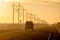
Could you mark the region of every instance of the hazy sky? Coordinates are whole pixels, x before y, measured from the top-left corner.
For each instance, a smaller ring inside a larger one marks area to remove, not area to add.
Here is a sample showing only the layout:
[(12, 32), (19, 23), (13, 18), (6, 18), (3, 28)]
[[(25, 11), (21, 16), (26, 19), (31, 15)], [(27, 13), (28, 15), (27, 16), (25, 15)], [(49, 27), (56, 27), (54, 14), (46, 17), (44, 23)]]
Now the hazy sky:
[(26, 6), (24, 7), (30, 10), (31, 8), (31, 12), (32, 10), (35, 14), (36, 12), (36, 16), (37, 14), (39, 18), (45, 20), (49, 23), (54, 23), (60, 21), (60, 3), (59, 5), (60, 1), (60, 0), (26, 0), (24, 4), (24, 1), (21, 2), (23, 2), (23, 6)]
[[(19, 2), (20, 1), (22, 6), (28, 10), (28, 11), (36, 14), (37, 16), (38, 17), (43, 20), (47, 21), (49, 23), (54, 23), (60, 21), (60, 3), (59, 5), (60, 1), (60, 0), (14, 0), (13, 1), (17, 2)], [(11, 13), (12, 10), (9, 8), (11, 7), (6, 5), (8, 4), (1, 4), (0, 2), (0, 22), (3, 23), (8, 22), (12, 22), (12, 13), (11, 15), (12, 11)], [(7, 0), (3, 0), (3, 1), (7, 1)], [(11, 0), (8, 1), (11, 1), (13, 0)], [(0, 1), (1, 1), (2, 0), (0, 0)], [(10, 9), (10, 10), (9, 11), (9, 9)]]

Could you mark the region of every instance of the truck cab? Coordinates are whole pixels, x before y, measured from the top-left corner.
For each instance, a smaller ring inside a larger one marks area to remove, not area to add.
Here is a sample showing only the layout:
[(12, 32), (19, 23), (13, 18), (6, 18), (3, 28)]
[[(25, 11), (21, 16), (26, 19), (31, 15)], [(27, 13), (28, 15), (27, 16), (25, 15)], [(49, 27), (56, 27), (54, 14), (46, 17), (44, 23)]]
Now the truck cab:
[(33, 21), (26, 21), (25, 26), (25, 30), (29, 29), (33, 30), (33, 25), (34, 27)]

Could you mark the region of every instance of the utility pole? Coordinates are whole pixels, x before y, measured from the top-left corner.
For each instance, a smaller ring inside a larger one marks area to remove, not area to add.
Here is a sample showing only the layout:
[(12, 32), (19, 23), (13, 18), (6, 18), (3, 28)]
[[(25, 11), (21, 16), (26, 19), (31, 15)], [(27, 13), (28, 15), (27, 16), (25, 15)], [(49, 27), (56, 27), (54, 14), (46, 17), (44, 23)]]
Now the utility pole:
[(28, 19), (28, 11), (26, 14), (26, 22)]
[(39, 19), (37, 17), (37, 23), (39, 23)]
[(20, 21), (20, 19), (19, 21), (20, 15), (20, 3), (18, 3), (18, 25)]
[(24, 7), (23, 9), (23, 25), (24, 23)]
[(30, 14), (30, 22), (31, 20), (31, 12)]
[(13, 4), (13, 25), (14, 23), (14, 2)]
[(35, 22), (35, 17), (36, 15), (34, 13), (34, 24)]
[(30, 21), (32, 21), (32, 14), (30, 12)]

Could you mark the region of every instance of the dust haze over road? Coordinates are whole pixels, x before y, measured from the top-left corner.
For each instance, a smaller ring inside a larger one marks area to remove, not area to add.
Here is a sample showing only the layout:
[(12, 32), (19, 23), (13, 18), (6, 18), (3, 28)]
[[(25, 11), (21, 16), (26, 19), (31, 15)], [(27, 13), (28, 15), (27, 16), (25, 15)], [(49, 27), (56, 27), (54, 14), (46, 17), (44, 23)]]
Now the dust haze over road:
[[(34, 26), (34, 30), (33, 31), (31, 30), (26, 30), (25, 32), (24, 25), (22, 24), (13, 24), (15, 25), (11, 24), (0, 24), (0, 26), (1, 28), (2, 26), (2, 30), (0, 27), (0, 35), (0, 40), (48, 40), (50, 33), (50, 27), (46, 24), (35, 24)], [(4, 30), (3, 26), (4, 27), (6, 28)]]

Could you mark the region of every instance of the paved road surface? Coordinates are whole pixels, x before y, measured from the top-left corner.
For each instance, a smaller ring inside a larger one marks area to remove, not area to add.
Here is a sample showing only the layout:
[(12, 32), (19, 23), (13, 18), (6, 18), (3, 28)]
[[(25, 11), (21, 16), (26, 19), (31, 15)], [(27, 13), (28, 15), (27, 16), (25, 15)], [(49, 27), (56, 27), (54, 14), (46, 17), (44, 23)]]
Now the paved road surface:
[[(38, 27), (33, 30), (34, 31), (28, 30), (26, 30), (26, 31), (22, 29), (20, 31), (19, 27), (17, 31), (17, 29), (13, 31), (0, 33), (0, 40), (48, 40), (50, 33), (50, 27), (44, 26), (46, 27), (39, 27), (38, 29)], [(35, 27), (36, 27), (36, 26), (35, 25)]]

